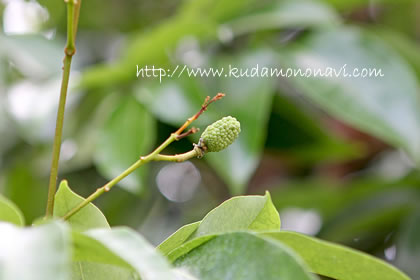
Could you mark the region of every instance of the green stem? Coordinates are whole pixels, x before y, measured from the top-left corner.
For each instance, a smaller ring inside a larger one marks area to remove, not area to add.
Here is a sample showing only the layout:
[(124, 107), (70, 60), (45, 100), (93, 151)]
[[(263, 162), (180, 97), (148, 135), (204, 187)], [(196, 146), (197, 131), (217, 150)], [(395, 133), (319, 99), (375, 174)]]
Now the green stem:
[(201, 155), (199, 151), (196, 149), (194, 149), (190, 151), (182, 154), (172, 155), (163, 155), (159, 154), (154, 157), (153, 160), (156, 161), (163, 161), (182, 162), (188, 160), (192, 158), (198, 157)]
[[(104, 193), (110, 191), (112, 187), (116, 185), (119, 182), (138, 168), (148, 162), (155, 160), (163, 160), (164, 155), (159, 155), (159, 153), (175, 140), (177, 140), (177, 134), (173, 133), (162, 144), (151, 153), (149, 155), (142, 157), (132, 165), (119, 175), (113, 179), (103, 186), (99, 188), (82, 202), (70, 211), (65, 215), (63, 217), (64, 221), (68, 219), (79, 211), (84, 207)], [(192, 153), (189, 158), (193, 157)], [(165, 157), (170, 157), (169, 155)], [(183, 154), (178, 156), (185, 155)]]
[(63, 71), (61, 87), (60, 91), (59, 104), (57, 113), (56, 126), (53, 147), (51, 168), (49, 182), (48, 195), (46, 213), (46, 217), (53, 215), (54, 205), (54, 196), (55, 196), (59, 162), (61, 146), (64, 116), (67, 93), (72, 59), (75, 52), (75, 37), (78, 19), (81, 0), (67, 0), (67, 42), (65, 49), (65, 56), (63, 64)]

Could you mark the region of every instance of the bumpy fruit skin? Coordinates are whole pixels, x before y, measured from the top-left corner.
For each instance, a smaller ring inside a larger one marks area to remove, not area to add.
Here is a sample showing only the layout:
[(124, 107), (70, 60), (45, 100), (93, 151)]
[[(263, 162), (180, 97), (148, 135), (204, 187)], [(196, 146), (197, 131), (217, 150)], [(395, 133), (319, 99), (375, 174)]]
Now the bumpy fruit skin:
[(217, 152), (222, 150), (226, 148), (233, 143), (238, 136), (241, 130), (240, 127), (240, 123), (235, 117), (227, 116), (215, 122), (207, 127), (203, 133), (200, 140), (206, 149), (207, 152)]

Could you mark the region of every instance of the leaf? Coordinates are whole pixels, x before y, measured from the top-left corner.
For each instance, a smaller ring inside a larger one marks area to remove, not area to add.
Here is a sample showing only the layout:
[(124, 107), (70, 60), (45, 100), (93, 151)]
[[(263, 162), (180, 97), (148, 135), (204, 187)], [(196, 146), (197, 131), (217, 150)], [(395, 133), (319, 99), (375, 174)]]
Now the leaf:
[(197, 237), (210, 234), (221, 233), (233, 231), (248, 230), (255, 231), (280, 230), (280, 218), (278, 213), (271, 200), (270, 194), (267, 191), (264, 196), (240, 196), (229, 199), (208, 213), (201, 222), (196, 231), (192, 237)]
[(52, 223), (28, 229), (22, 229), (6, 223), (0, 223), (0, 248), (1, 280), (65, 280), (69, 279), (69, 270), (71, 257), (69, 243), (69, 236), (67, 227), (61, 223)]
[(408, 280), (410, 278), (394, 267), (381, 260), (364, 253), (339, 245), (319, 240), (315, 238), (306, 236), (302, 234), (291, 232), (282, 231), (280, 232), (274, 232), (264, 233), (261, 235), (278, 240), (292, 249), (301, 256), (311, 269), (315, 273), (335, 279), (346, 280)]
[(400, 186), (393, 190), (384, 190), (378, 194), (366, 197), (359, 201), (354, 201), (353, 204), (337, 212), (335, 217), (323, 228), (319, 234), (321, 237), (334, 242), (347, 243), (351, 243), (356, 235), (360, 239), (367, 238), (372, 234), (384, 232), (390, 232), (395, 229), (403, 218), (415, 208), (418, 203), (417, 195), (419, 190), (407, 189)]
[(410, 216), (404, 222), (399, 233), (398, 232), (396, 246), (397, 244), (397, 252), (395, 261), (395, 265), (403, 270), (414, 279), (419, 279), (420, 275), (419, 258), (420, 260), (420, 212), (418, 209)]
[(61, 70), (61, 60), (64, 55), (62, 49), (61, 44), (47, 39), (41, 35), (34, 35), (16, 35), (0, 36), (0, 56), (3, 54), (16, 66), (21, 73), (28, 77), (39, 79), (45, 79), (59, 73)]
[(7, 168), (5, 184), (4, 195), (14, 203), (18, 205), (24, 216), (25, 220), (28, 224), (38, 217), (45, 214), (44, 211), (47, 195), (47, 189), (45, 186), (49, 183), (45, 179), (35, 172), (36, 168), (30, 161), (19, 161), (8, 169)]
[(261, 10), (253, 11), (251, 14), (243, 16), (225, 24), (228, 29), (229, 27), (236, 36), (261, 30), (269, 29), (284, 28), (320, 26), (330, 25), (332, 24), (337, 25), (340, 21), (338, 16), (333, 9), (319, 1), (313, 1), (302, 0), (298, 1), (282, 1)]
[(158, 254), (156, 250), (142, 237), (137, 233), (127, 228), (115, 228), (113, 229), (97, 229), (86, 232), (86, 235), (98, 241), (110, 251), (131, 266), (141, 277), (144, 280), (176, 279), (174, 273), (164, 257)]
[(178, 267), (186, 268), (193, 274), (203, 280), (211, 280), (235, 279), (248, 280), (253, 279), (258, 280), (262, 279), (266, 280), (275, 279), (290, 280), (319, 279), (306, 271), (306, 267), (299, 257), (289, 249), (278, 242), (258, 237), (250, 233), (242, 232), (240, 233), (231, 233), (218, 236), (202, 244), (176, 260), (174, 264)]
[[(212, 210), (204, 217), (202, 221), (193, 223), (185, 226), (181, 228), (160, 244), (158, 248), (162, 253), (169, 256), (172, 261), (174, 256), (178, 256), (177, 248), (181, 247), (184, 243), (190, 240), (194, 240), (203, 235), (212, 235), (225, 232), (247, 230), (255, 231), (280, 230), (280, 219), (278, 213), (271, 200), (270, 194), (266, 192), (265, 196), (240, 196), (231, 198)], [(197, 243), (203, 242), (203, 239), (199, 239)], [(180, 250), (185, 251), (185, 247)]]
[(84, 233), (73, 231), (72, 234), (72, 240), (74, 245), (73, 258), (73, 262), (89, 262), (107, 264), (118, 266), (131, 269), (131, 266), (124, 260), (113, 252), (113, 251), (106, 247), (99, 241), (91, 237)]
[(103, 65), (92, 67), (82, 76), (81, 87), (107, 87), (116, 84), (135, 80), (136, 76), (132, 74), (133, 66), (133, 61), (140, 66), (149, 65), (155, 65), (158, 67), (166, 67), (170, 60), (168, 54), (173, 54), (181, 41), (188, 37), (196, 39), (201, 42), (206, 42), (217, 39), (220, 24), (231, 19), (247, 10), (251, 9), (253, 5), (260, 2), (253, 0), (234, 0), (227, 2), (223, 0), (202, 0), (191, 2), (189, 1), (184, 3), (173, 17), (167, 19), (157, 26), (144, 32), (131, 37), (127, 45), (126, 49), (121, 52), (124, 54), (114, 65)]
[(171, 251), (182, 245), (185, 241), (187, 241), (196, 230), (201, 222), (196, 222), (184, 226), (179, 229), (160, 244), (157, 248), (161, 252), (165, 255), (166, 255)]
[(326, 77), (294, 78), (290, 81), (297, 87), (300, 92), (338, 119), (342, 120), (393, 145), (404, 149), (420, 165), (420, 106), (419, 89), (413, 71), (394, 51), (386, 46), (380, 40), (369, 33), (363, 33), (357, 28), (340, 28), (324, 31), (317, 31), (282, 50), (280, 55), (282, 62), (293, 67), (317, 69), (325, 70), (330, 67), (340, 70), (345, 68), (348, 74), (352, 74), (354, 69), (372, 68), (381, 69), (384, 77), (369, 78), (353, 77)]
[[(99, 170), (106, 178), (111, 179), (119, 175), (141, 157), (150, 151), (155, 141), (155, 130), (156, 126), (153, 117), (131, 96), (126, 96), (117, 104), (115, 109), (103, 127), (94, 154), (94, 160), (96, 165)], [(142, 187), (142, 175), (146, 175), (144, 166), (132, 174), (118, 184), (131, 192), (138, 193)]]
[(405, 34), (394, 31), (387, 28), (386, 29), (382, 28), (374, 28), (372, 31), (388, 44), (395, 50), (404, 58), (406, 62), (410, 64), (415, 71), (419, 79), (420, 77), (420, 54), (418, 51), (418, 45), (415, 40), (410, 40), (411, 38)]
[(137, 275), (136, 275), (131, 271), (117, 266), (101, 264), (102, 263), (84, 262), (77, 262), (72, 264), (72, 279), (74, 280), (78, 279), (83, 280), (100, 280), (107, 279), (130, 280), (139, 279)]
[(190, 240), (188, 240), (180, 246), (169, 252), (166, 256), (170, 262), (173, 262), (180, 257), (186, 254), (197, 247), (216, 237), (218, 235), (216, 234), (212, 235), (207, 235), (196, 238), (194, 238)]
[(24, 218), (22, 213), (16, 205), (0, 194), (0, 221), (4, 221), (12, 223), (19, 226), (24, 226), (25, 224)]
[[(99, 209), (94, 205), (94, 204), (90, 203), (87, 205), (78, 212), (68, 219), (68, 223), (69, 222), (73, 229), (83, 231), (94, 228), (109, 228), (109, 225), (105, 217)], [(63, 180), (60, 184), (57, 192), (55, 196), (54, 213), (54, 217), (62, 217), (75, 207), (85, 200), (84, 198), (80, 196), (75, 193), (70, 189), (66, 180)]]

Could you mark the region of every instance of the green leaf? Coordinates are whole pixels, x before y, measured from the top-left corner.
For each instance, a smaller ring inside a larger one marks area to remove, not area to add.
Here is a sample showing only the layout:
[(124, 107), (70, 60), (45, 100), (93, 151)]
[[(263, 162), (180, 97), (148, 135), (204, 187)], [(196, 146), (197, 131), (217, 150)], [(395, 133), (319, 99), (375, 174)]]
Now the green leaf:
[(19, 226), (24, 226), (25, 223), (24, 218), (22, 213), (16, 205), (0, 194), (0, 221), (4, 221), (12, 223)]
[(104, 65), (96, 66), (88, 70), (82, 77), (81, 85), (84, 87), (107, 87), (119, 83), (132, 81), (136, 79), (136, 76), (132, 74), (133, 66), (133, 61), (140, 66), (149, 65), (155, 65), (158, 67), (166, 67), (170, 60), (168, 54), (172, 54), (183, 39), (191, 37), (202, 42), (207, 42), (211, 40), (217, 40), (218, 31), (221, 24), (252, 8), (253, 4), (260, 3), (254, 0), (234, 0), (227, 2), (223, 0), (201, 0), (192, 2), (188, 1), (184, 3), (173, 17), (167, 19), (154, 28), (148, 29), (144, 32), (131, 37), (127, 45), (126, 49), (122, 51), (123, 55), (119, 61), (113, 65), (108, 64)]
[(419, 258), (420, 260), (420, 212), (418, 209), (410, 216), (404, 222), (402, 226), (400, 231), (397, 236), (397, 252), (395, 262), (396, 265), (403, 270), (414, 279), (419, 279), (420, 275)]
[[(109, 225), (105, 217), (99, 209), (94, 205), (94, 204), (90, 203), (87, 205), (78, 212), (68, 219), (68, 221), (74, 230), (75, 229), (81, 231), (83, 231), (94, 228), (109, 228)], [(56, 217), (62, 217), (75, 207), (85, 200), (84, 198), (80, 196), (75, 193), (70, 189), (66, 180), (63, 180), (60, 184), (59, 188), (55, 196), (54, 215)]]
[(196, 231), (191, 238), (197, 237), (210, 234), (221, 233), (233, 231), (248, 230), (255, 231), (280, 230), (280, 218), (278, 213), (271, 200), (270, 194), (267, 191), (264, 196), (240, 196), (229, 199), (208, 213), (201, 222)]
[(160, 244), (157, 248), (158, 249), (165, 255), (166, 255), (173, 250), (180, 246), (192, 236), (192, 235), (196, 230), (200, 224), (200, 222), (196, 222), (194, 223), (188, 224), (184, 226), (179, 229)]
[(74, 245), (73, 258), (73, 262), (92, 262), (97, 263), (108, 264), (122, 267), (131, 269), (131, 266), (124, 260), (113, 252), (113, 251), (106, 247), (99, 241), (89, 236), (84, 233), (73, 231), (72, 236), (72, 240)]
[(408, 280), (410, 278), (394, 267), (381, 260), (364, 253), (339, 245), (319, 240), (315, 238), (306, 236), (298, 233), (281, 231), (283, 232), (268, 232), (261, 235), (278, 240), (292, 249), (301, 256), (311, 269), (315, 273), (335, 279), (346, 280)]
[(71, 254), (68, 229), (64, 224), (58, 223), (52, 223), (28, 229), (22, 229), (6, 223), (0, 223), (0, 246), (1, 280), (65, 280), (69, 279)]
[(352, 74), (354, 69), (372, 68), (381, 69), (383, 77), (313, 77), (308, 78), (300, 77), (290, 79), (300, 92), (334, 116), (397, 147), (403, 148), (420, 165), (420, 107), (419, 88), (412, 69), (391, 49), (370, 33), (365, 33), (355, 28), (341, 28), (314, 32), (308, 36), (280, 51), (282, 61), (292, 67), (324, 69), (331, 67), (339, 71), (344, 67), (348, 74)]
[(27, 160), (24, 162), (19, 160), (16, 164), (7, 169), (5, 176), (4, 191), (4, 195), (15, 204), (18, 205), (24, 216), (26, 223), (30, 224), (35, 219), (45, 214), (44, 209), (46, 202), (48, 188), (44, 187), (49, 183), (40, 177), (36, 170), (35, 164), (33, 165)]
[(253, 11), (251, 14), (240, 17), (230, 22), (226, 23), (226, 26), (231, 29), (236, 36), (261, 30), (270, 29), (300, 27), (323, 26), (332, 24), (336, 25), (340, 23), (339, 16), (329, 6), (317, 1), (299, 0), (301, 1), (283, 1), (277, 2), (273, 5), (266, 7), (262, 10)]
[(56, 41), (46, 39), (43, 35), (25, 34), (27, 35), (10, 35), (6, 36), (2, 35), (0, 37), (0, 56), (5, 55), (9, 61), (13, 63), (21, 73), (28, 77), (38, 79), (45, 79), (59, 73), (61, 69), (61, 61), (63, 56), (62, 45)]
[[(179, 251), (175, 250), (187, 241), (194, 240), (203, 235), (209, 235), (233, 231), (249, 230), (254, 231), (280, 230), (280, 220), (279, 215), (271, 200), (270, 194), (266, 192), (265, 196), (240, 196), (231, 198), (212, 210), (204, 217), (202, 221), (193, 223), (185, 226), (181, 228), (160, 244), (158, 248), (164, 255), (169, 255), (172, 260), (174, 256), (178, 256)], [(203, 242), (203, 239), (199, 239), (197, 243)], [(181, 251), (185, 251), (184, 247)]]
[(206, 235), (196, 238), (194, 238), (184, 243), (180, 246), (171, 251), (166, 255), (169, 261), (173, 262), (180, 257), (186, 254), (197, 247), (212, 239), (218, 235)]
[(217, 280), (229, 279), (254, 280), (266, 280), (275, 279), (290, 280), (319, 279), (305, 270), (307, 268), (297, 255), (279, 242), (268, 239), (258, 237), (250, 233), (242, 232), (240, 233), (231, 233), (217, 236), (195, 248), (175, 261), (175, 266), (188, 269), (191, 273), (203, 280), (208, 280), (212, 279)]
[[(155, 141), (155, 130), (156, 126), (153, 118), (136, 99), (130, 95), (123, 98), (116, 106), (114, 111), (105, 123), (98, 141), (94, 155), (94, 160), (98, 169), (106, 178), (111, 179), (117, 176), (139, 159), (139, 157), (144, 155), (150, 151)], [(146, 167), (143, 166), (118, 184), (131, 192), (138, 193), (142, 187), (142, 178), (145, 174)]]
[(87, 235), (99, 242), (110, 251), (128, 264), (140, 275), (143, 280), (158, 279), (175, 279), (175, 275), (166, 259), (162, 256), (142, 237), (137, 233), (127, 228), (115, 228), (113, 229), (97, 229), (86, 232)]
[(133, 271), (116, 266), (111, 265), (107, 264), (88, 262), (77, 262), (72, 264), (72, 279), (89, 280), (117, 279), (120, 280), (130, 280), (139, 279), (137, 275), (135, 275)]

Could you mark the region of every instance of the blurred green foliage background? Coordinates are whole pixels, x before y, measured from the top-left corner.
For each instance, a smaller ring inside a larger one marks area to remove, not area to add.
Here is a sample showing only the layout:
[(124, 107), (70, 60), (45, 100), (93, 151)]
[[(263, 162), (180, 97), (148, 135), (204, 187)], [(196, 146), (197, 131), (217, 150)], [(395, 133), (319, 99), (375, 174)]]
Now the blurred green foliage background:
[[(311, 1), (201, 0), (179, 1), (83, 0), (77, 44), (65, 121), (65, 132), (60, 165), (60, 178), (66, 178), (75, 191), (85, 197), (150, 151), (200, 108), (205, 96), (225, 92), (227, 97), (212, 106), (194, 125), (202, 129), (227, 114), (241, 120), (242, 132), (237, 142), (225, 151), (181, 164), (154, 163), (132, 174), (109, 194), (101, 197), (96, 203), (113, 225), (128, 225), (139, 230), (153, 243), (157, 244), (183, 224), (201, 219), (205, 213), (230, 196), (242, 194), (262, 194), (268, 189), (280, 213), (283, 228), (302, 232), (354, 247), (383, 258), (399, 267), (416, 280), (420, 278), (420, 189), (420, 90), (420, 2), (413, 0), (388, 1), (340, 0)], [(65, 36), (66, 14), (64, 2), (55, 0), (24, 1), (20, 0), (3, 0), (1, 5), (0, 64), (0, 191), (23, 210), (26, 220), (30, 222), (44, 213)], [(193, 67), (254, 67), (257, 63), (261, 67), (361, 67), (380, 68), (386, 77), (356, 78), (261, 78), (189, 77), (156, 79), (136, 78), (136, 66), (152, 65), (173, 69), (178, 65)], [(195, 135), (171, 146), (166, 153), (180, 153), (190, 150), (200, 135)]]

